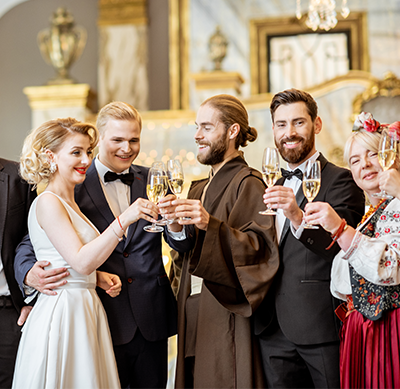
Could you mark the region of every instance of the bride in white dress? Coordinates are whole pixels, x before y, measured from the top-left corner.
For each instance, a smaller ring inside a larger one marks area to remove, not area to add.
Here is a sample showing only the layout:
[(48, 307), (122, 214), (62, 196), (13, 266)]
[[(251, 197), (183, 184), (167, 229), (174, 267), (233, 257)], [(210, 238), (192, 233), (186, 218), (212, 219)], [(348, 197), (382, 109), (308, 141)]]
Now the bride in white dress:
[[(115, 359), (105, 311), (95, 291), (96, 281), (96, 270), (111, 254), (129, 225), (141, 218), (151, 221), (157, 214), (149, 201), (143, 199), (142, 212), (131, 206), (113, 222), (101, 235), (93, 225), (81, 212), (74, 199), (74, 187), (85, 179), (85, 174), (92, 161), (92, 151), (98, 140), (97, 130), (94, 126), (70, 118), (48, 121), (32, 132), (25, 141), (21, 161), (21, 174), (24, 179), (35, 185), (45, 180), (49, 182), (46, 189), (32, 204), (28, 220), (29, 233), (37, 259), (51, 262), (50, 268), (67, 267), (70, 274), (65, 285), (57, 289), (57, 296), (40, 295), (25, 324), (18, 352), (12, 388), (22, 389), (31, 388), (116, 388), (120, 387)], [(112, 296), (119, 294), (120, 282), (109, 288), (108, 293)], [(108, 284), (110, 279), (97, 281)]]

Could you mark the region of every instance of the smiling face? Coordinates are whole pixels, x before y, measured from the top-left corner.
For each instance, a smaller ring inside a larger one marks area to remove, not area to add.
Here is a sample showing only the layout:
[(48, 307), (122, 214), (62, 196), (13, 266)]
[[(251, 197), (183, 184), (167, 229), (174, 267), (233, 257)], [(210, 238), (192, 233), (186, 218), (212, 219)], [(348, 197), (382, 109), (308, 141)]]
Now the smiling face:
[(214, 167), (223, 162), (230, 146), (228, 132), (225, 128), (224, 124), (219, 120), (218, 110), (207, 104), (200, 107), (198, 111), (196, 120), (197, 130), (195, 136), (195, 140), (198, 146), (198, 151), (197, 158), (199, 162), (205, 165), (210, 165)]
[(370, 150), (355, 140), (354, 140), (350, 148), (349, 155), (349, 164), (353, 178), (357, 185), (366, 192), (370, 200), (374, 199), (371, 194), (380, 192), (379, 185), (379, 174), (382, 170), (378, 160), (378, 152)]
[(141, 130), (138, 122), (134, 120), (123, 120), (109, 119), (104, 127), (99, 143), (99, 152), (98, 156), (99, 160), (113, 172), (120, 173), (129, 168), (139, 153), (140, 149), (140, 136)]
[(298, 102), (290, 104), (281, 105), (277, 108), (274, 114), (274, 120), (273, 127), (275, 143), (283, 159), (288, 162), (291, 168), (295, 168), (310, 157), (316, 152), (315, 145), (315, 135), (321, 131), (322, 123), (319, 117), (313, 122), (304, 102)]
[(65, 141), (57, 152), (48, 151), (49, 156), (57, 165), (57, 170), (51, 178), (51, 182), (56, 179), (61, 179), (68, 182), (68, 184), (76, 185), (82, 183), (86, 176), (86, 172), (92, 161), (92, 148), (89, 136), (78, 133), (74, 133), (67, 137)]

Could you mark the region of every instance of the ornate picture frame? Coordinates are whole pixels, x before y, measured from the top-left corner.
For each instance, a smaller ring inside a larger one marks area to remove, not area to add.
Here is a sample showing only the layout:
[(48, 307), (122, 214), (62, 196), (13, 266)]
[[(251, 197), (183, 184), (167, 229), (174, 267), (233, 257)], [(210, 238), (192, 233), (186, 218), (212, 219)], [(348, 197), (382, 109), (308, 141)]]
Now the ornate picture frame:
[(269, 79), (269, 64), (270, 54), (268, 49), (270, 40), (275, 37), (283, 37), (296, 36), (302, 34), (319, 34), (346, 33), (348, 40), (349, 70), (358, 70), (369, 71), (368, 41), (367, 36), (367, 21), (365, 12), (352, 12), (345, 20), (338, 15), (338, 22), (336, 27), (328, 32), (322, 31), (314, 32), (306, 27), (304, 23), (305, 16), (300, 20), (294, 17), (288, 18), (267, 18), (252, 20), (250, 22), (250, 55), (251, 77), (251, 91), (252, 95), (270, 92)]

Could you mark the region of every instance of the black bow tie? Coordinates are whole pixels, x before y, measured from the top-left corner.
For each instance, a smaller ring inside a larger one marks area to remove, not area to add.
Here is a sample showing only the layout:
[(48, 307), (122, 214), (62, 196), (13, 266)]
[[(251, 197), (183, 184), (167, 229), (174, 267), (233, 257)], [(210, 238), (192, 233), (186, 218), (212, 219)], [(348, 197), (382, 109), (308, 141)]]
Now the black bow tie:
[(119, 179), (123, 183), (129, 186), (132, 185), (132, 184), (134, 180), (134, 175), (133, 173), (119, 174), (116, 173), (111, 171), (108, 171), (104, 176), (104, 180), (105, 182), (109, 182), (114, 181)]
[(282, 168), (281, 170), (282, 176), (283, 177), (287, 179), (291, 179), (294, 175), (295, 176), (300, 180), (304, 179), (303, 178), (303, 174), (301, 170), (300, 169), (296, 169), (293, 171), (289, 171), (285, 169)]

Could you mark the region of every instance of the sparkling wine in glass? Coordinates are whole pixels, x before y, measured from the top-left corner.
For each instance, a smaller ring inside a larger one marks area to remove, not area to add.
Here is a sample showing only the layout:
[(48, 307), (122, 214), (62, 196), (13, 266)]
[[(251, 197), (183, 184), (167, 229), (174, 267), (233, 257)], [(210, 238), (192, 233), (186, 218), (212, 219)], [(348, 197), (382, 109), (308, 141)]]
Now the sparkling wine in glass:
[[(182, 166), (179, 160), (175, 159), (167, 161), (167, 168), (168, 182), (170, 189), (176, 196), (179, 200), (179, 195), (182, 193), (184, 180), (184, 175)], [(189, 220), (192, 218), (187, 217), (183, 217), (182, 220)], [(173, 222), (175, 221), (177, 220), (173, 220)]]
[[(317, 195), (320, 189), (321, 179), (321, 170), (319, 161), (311, 162), (312, 161), (307, 161), (303, 175), (303, 179), (302, 183), (303, 189), (304, 194), (308, 201), (308, 202), (312, 202)], [(303, 228), (312, 229), (319, 229), (318, 226), (306, 223)]]
[(172, 159), (167, 162), (167, 170), (168, 182), (170, 189), (174, 195), (175, 194), (179, 199), (179, 195), (182, 193), (184, 180), (184, 176), (182, 167), (180, 161), (176, 159)]
[[(382, 132), (379, 144), (378, 155), (378, 160), (381, 166), (384, 171), (388, 170), (394, 163), (397, 157), (399, 138), (396, 131), (392, 131), (388, 129), (384, 129)], [(381, 192), (373, 194), (374, 197), (385, 198), (393, 198), (383, 190)]]
[[(274, 185), (280, 175), (280, 169), (278, 149), (274, 148), (269, 148), (269, 147), (264, 150), (262, 162), (262, 168), (263, 178), (268, 188)], [(264, 215), (276, 215), (276, 212), (267, 205), (267, 209), (263, 211), (259, 211), (259, 214)]]
[[(165, 170), (152, 166), (149, 171), (147, 179), (147, 185), (146, 190), (148, 199), (155, 204), (156, 204), (166, 195), (168, 187), (166, 174), (165, 176)], [(159, 226), (155, 223), (153, 223), (144, 227), (145, 231), (154, 233), (163, 231), (163, 227)]]

